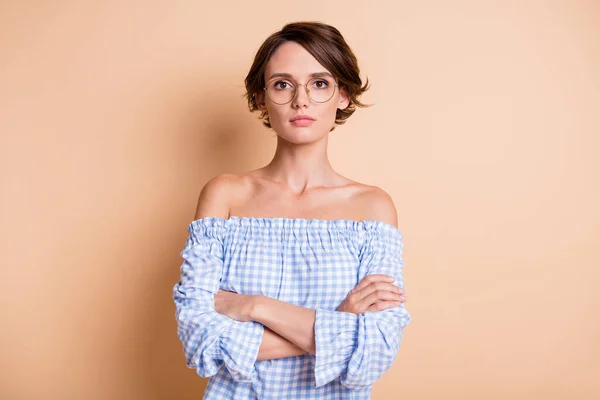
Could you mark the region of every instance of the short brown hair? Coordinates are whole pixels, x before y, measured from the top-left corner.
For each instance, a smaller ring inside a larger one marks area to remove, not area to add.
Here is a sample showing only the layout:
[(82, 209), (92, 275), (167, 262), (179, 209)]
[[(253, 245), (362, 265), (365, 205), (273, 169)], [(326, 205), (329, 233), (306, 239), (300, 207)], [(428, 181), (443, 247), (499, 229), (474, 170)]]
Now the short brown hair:
[[(368, 78), (363, 86), (357, 59), (339, 31), (335, 27), (319, 22), (298, 22), (287, 24), (279, 31), (269, 36), (261, 46), (257, 52), (249, 72), (245, 79), (246, 93), (249, 108), (251, 112), (259, 110), (254, 95), (265, 87), (264, 73), (268, 62), (277, 48), (285, 42), (292, 41), (301, 45), (322, 65), (330, 72), (338, 82), (339, 89), (344, 89), (349, 98), (349, 106), (343, 110), (337, 109), (335, 124), (340, 125), (354, 113), (357, 107), (368, 107), (358, 100), (359, 96), (367, 90), (369, 86)], [(267, 127), (271, 127), (268, 115), (264, 110), (259, 117)]]

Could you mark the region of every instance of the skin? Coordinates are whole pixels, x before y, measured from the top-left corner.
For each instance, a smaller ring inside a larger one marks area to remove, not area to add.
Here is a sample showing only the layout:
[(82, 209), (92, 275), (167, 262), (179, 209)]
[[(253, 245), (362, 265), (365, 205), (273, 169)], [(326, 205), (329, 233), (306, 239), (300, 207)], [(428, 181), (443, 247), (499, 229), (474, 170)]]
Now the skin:
[[(273, 130), (277, 135), (277, 148), (270, 163), (261, 168), (241, 174), (225, 174), (212, 178), (201, 191), (196, 212), (196, 219), (211, 216), (226, 218), (231, 216), (276, 217), (322, 219), (378, 220), (397, 227), (397, 212), (391, 197), (382, 189), (353, 181), (334, 171), (327, 157), (327, 147), (330, 130), (334, 123), (336, 110), (347, 108), (349, 100), (343, 89), (336, 88), (333, 98), (325, 103), (313, 103), (301, 85), (291, 103), (283, 105), (273, 104), (262, 91), (255, 94), (260, 109), (268, 112)], [(315, 310), (286, 303), (266, 296), (238, 294), (220, 290), (215, 297), (215, 311), (239, 321), (256, 321), (266, 326), (259, 351), (258, 360), (276, 359), (316, 352), (314, 334)], [(405, 292), (393, 284), (393, 278), (383, 275), (370, 275), (361, 281), (347, 296), (336, 311), (358, 314), (367, 311), (378, 311), (398, 306), (406, 300)], [(306, 83), (313, 73), (328, 72), (309, 52), (296, 42), (287, 42), (280, 46), (272, 56), (265, 71), (265, 82), (275, 73), (289, 73), (295, 82)], [(290, 122), (290, 118), (299, 114), (309, 115), (316, 120), (310, 127), (297, 127)]]

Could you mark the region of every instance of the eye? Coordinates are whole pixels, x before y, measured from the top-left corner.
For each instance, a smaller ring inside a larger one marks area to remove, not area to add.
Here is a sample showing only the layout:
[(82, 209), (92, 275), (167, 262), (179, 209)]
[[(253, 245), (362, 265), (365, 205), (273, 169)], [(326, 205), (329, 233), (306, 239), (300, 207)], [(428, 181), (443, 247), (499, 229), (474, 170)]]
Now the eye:
[(325, 80), (318, 80), (314, 81), (312, 86), (317, 89), (325, 89), (329, 87), (329, 82)]
[(283, 81), (276, 81), (271, 84), (274, 89), (279, 90), (284, 90), (292, 88), (292, 86), (289, 82)]

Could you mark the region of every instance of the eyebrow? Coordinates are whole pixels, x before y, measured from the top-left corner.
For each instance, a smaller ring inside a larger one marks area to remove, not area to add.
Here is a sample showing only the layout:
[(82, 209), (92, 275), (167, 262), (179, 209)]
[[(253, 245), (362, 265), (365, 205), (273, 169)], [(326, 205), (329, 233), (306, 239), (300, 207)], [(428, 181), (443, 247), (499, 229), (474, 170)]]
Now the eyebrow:
[[(333, 75), (328, 72), (317, 72), (310, 74), (311, 79), (312, 78), (325, 77), (329, 77), (334, 78)], [(292, 79), (292, 75), (287, 73), (275, 73), (270, 76), (268, 80), (279, 77), (284, 78), (288, 78)]]

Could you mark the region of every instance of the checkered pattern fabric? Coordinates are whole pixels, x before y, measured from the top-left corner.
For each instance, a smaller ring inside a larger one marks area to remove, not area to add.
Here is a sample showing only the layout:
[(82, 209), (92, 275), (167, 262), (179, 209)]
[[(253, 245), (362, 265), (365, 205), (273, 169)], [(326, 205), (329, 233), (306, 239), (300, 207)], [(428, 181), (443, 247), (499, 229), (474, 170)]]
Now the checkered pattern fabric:
[[(188, 227), (189, 235), (181, 255), (183, 259), (180, 280), (173, 289), (179, 338), (182, 342), (188, 368), (195, 368), (200, 377), (209, 377), (204, 399), (369, 399), (373, 383), (391, 366), (397, 355), (405, 328), (412, 319), (403, 306), (358, 315), (335, 311), (346, 296), (365, 276), (376, 273), (395, 276), (395, 285), (403, 287), (402, 233), (391, 225), (380, 221), (326, 220), (290, 218), (260, 218), (232, 216), (228, 219), (208, 217), (193, 221)], [(246, 294), (258, 294), (316, 310), (315, 333), (316, 353), (279, 359), (256, 361), (264, 329), (260, 323), (235, 321), (214, 311), (214, 297), (219, 289)]]

